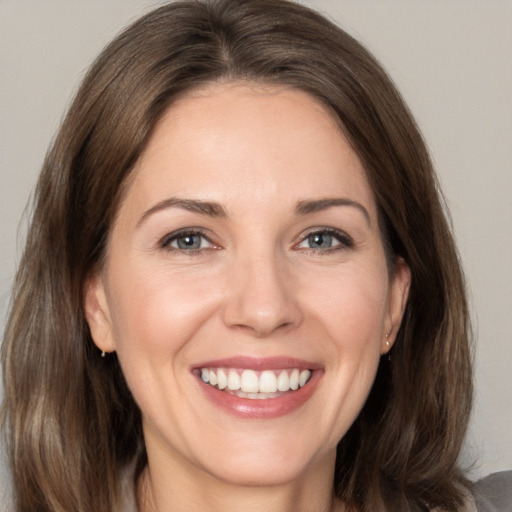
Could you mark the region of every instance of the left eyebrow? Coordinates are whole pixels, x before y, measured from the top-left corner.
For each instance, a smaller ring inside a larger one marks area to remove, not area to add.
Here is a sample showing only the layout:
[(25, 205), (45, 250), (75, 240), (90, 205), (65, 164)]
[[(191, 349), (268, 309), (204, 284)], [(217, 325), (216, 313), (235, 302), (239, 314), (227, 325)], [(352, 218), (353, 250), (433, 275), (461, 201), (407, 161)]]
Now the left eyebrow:
[(362, 213), (369, 225), (371, 225), (371, 219), (368, 211), (362, 204), (347, 198), (321, 198), (323, 199), (307, 200), (298, 202), (295, 209), (296, 214), (301, 215), (305, 215), (322, 211), (334, 207), (354, 207)]

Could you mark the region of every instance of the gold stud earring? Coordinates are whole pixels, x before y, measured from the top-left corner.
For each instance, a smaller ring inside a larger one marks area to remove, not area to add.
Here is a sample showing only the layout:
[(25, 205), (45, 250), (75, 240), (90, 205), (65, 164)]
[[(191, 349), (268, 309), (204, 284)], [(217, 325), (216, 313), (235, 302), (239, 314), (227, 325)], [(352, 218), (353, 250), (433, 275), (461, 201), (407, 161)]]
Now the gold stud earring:
[(385, 343), (388, 348), (390, 345), (389, 337), (389, 333), (386, 333), (385, 336), (386, 340)]

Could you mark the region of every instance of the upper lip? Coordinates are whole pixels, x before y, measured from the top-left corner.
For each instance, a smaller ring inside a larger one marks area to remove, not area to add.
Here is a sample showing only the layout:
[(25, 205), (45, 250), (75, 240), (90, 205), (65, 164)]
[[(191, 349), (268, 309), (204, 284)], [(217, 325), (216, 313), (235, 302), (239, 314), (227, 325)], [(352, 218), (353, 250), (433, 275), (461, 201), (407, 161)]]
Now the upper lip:
[(194, 365), (192, 369), (207, 368), (232, 368), (257, 370), (274, 370), (291, 368), (315, 370), (316, 369), (321, 369), (322, 365), (313, 362), (286, 356), (279, 356), (264, 358), (245, 356), (236, 356), (225, 358), (205, 361)]

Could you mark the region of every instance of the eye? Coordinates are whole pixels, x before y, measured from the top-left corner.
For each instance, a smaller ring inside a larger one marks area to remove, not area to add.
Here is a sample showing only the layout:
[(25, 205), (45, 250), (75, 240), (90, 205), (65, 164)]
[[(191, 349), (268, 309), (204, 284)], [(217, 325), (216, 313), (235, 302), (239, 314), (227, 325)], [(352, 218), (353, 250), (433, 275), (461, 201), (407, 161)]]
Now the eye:
[(315, 251), (326, 251), (352, 247), (353, 243), (352, 239), (347, 235), (341, 231), (330, 229), (320, 229), (311, 232), (296, 246), (301, 249), (309, 249)]
[(180, 231), (168, 234), (161, 240), (160, 245), (163, 248), (185, 252), (194, 252), (206, 249), (212, 249), (216, 247), (207, 236), (200, 231), (196, 230), (180, 230)]

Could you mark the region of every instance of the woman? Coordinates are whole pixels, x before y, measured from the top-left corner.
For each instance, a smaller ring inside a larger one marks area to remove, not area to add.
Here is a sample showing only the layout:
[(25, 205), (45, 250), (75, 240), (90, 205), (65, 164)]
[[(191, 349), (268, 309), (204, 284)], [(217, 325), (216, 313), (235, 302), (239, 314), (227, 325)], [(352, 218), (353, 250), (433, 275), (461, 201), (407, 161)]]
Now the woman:
[(382, 510), (466, 510), (468, 485), (456, 463), (470, 410), (471, 386), (467, 309), (462, 274), (427, 151), (406, 106), (380, 66), (355, 40), (311, 10), (282, 0), (221, 0), (169, 4), (140, 19), (107, 47), (84, 80), (45, 163), (38, 186), (32, 223), (15, 285), (13, 304), (2, 351), (5, 392), (4, 415), (9, 438), (17, 510), (121, 510), (136, 503), (138, 510)]

